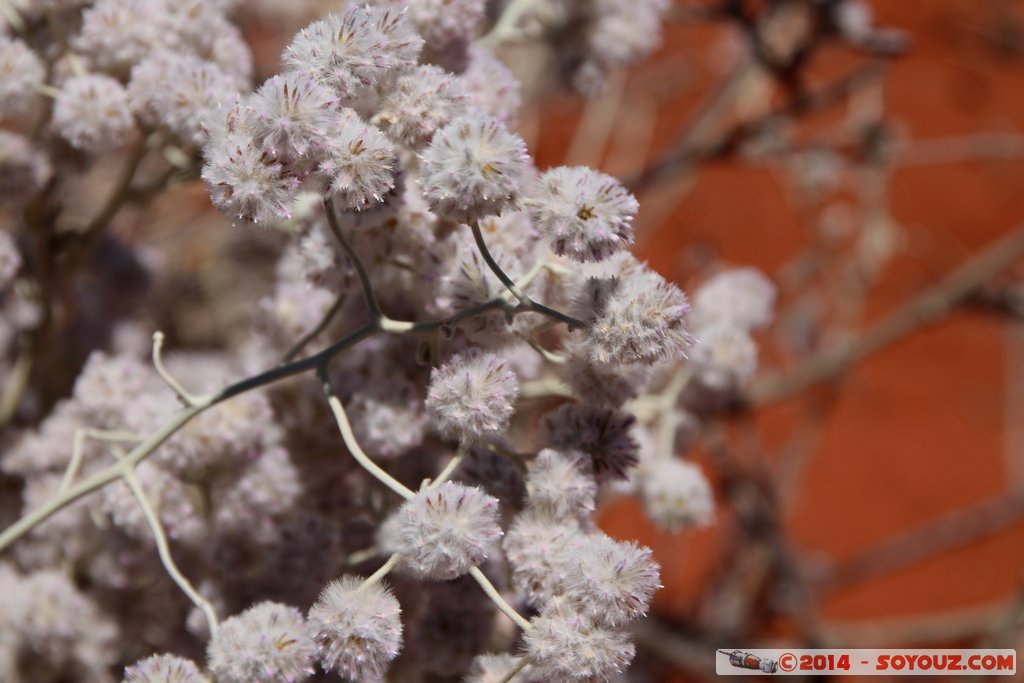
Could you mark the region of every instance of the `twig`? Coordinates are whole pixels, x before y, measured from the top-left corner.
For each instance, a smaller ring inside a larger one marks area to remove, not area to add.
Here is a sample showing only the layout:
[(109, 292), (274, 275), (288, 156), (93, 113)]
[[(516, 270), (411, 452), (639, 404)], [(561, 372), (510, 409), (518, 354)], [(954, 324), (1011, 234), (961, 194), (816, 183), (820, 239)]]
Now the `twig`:
[(194, 407), (203, 403), (206, 399), (194, 396), (183, 387), (170, 373), (163, 364), (162, 355), (162, 349), (165, 336), (160, 330), (153, 333), (152, 360), (158, 374), (168, 386), (172, 389), (179, 399), (185, 406)]
[(936, 321), (967, 300), (993, 277), (1017, 261), (1024, 253), (1024, 228), (1018, 228), (1005, 237), (986, 247), (931, 288), (919, 295), (866, 331), (848, 341), (839, 343), (812, 356), (789, 371), (765, 377), (757, 381), (740, 397), (739, 408), (746, 410), (752, 410), (767, 404), (794, 396), (814, 385), (830, 381), (841, 376), (854, 365), (917, 330)]
[(352, 263), (360, 280), (363, 296), (373, 321), (378, 321), (384, 317), (375, 296), (369, 274), (361, 259), (342, 230), (333, 206), (333, 200), (325, 197), (323, 204), (330, 229)]
[(524, 656), (519, 658), (516, 664), (502, 677), (498, 683), (509, 683), (529, 664), (529, 660)]
[(534, 301), (501, 269), (494, 259), (486, 245), (480, 228), (479, 221), (473, 221), (471, 227), (477, 247), (488, 266), (494, 274), (521, 304), (528, 309), (559, 320), (566, 323), (570, 329), (584, 327), (584, 323), (572, 317)]
[(286, 352), (281, 361), (282, 365), (290, 362), (301, 353), (304, 348), (314, 339), (325, 330), (340, 310), (347, 297), (347, 292), (343, 292), (338, 295), (335, 301), (327, 311), (317, 325), (307, 333)]
[(122, 442), (140, 441), (141, 437), (129, 432), (86, 429), (77, 429), (74, 435), (72, 455), (61, 482), (58, 487), (58, 493), (65, 491), (78, 475), (84, 455), (85, 440), (89, 438), (111, 442)]
[(197, 607), (203, 612), (208, 622), (211, 640), (216, 638), (219, 626), (218, 618), (213, 607), (192, 585), (179, 569), (173, 560), (162, 524), (149, 502), (134, 472), (134, 466), (124, 468), (121, 476), (134, 495), (144, 515), (154, 537), (161, 562), (170, 577), (193, 603)]
[(529, 631), (532, 627), (529, 621), (519, 614), (501, 595), (489, 580), (478, 567), (474, 566), (469, 571), (470, 575), (474, 578), (494, 604), (515, 623), (525, 631)]
[(356, 440), (346, 413), (342, 404), (335, 391), (327, 374), (325, 366), (321, 366), (317, 371), (330, 407), (333, 413), (346, 446), (358, 463), (372, 476), (403, 498), (408, 499), (416, 495), (413, 491), (398, 481), (372, 461), (362, 449)]
[(396, 567), (401, 557), (396, 553), (391, 555), (385, 563), (375, 572), (371, 576), (364, 580), (357, 590), (360, 591), (369, 586), (376, 584), (388, 574), (392, 570)]
[(995, 534), (1024, 517), (1024, 489), (958, 511), (921, 528), (895, 537), (844, 562), (824, 574), (820, 580), (823, 589), (833, 591), (884, 574), (955, 548)]

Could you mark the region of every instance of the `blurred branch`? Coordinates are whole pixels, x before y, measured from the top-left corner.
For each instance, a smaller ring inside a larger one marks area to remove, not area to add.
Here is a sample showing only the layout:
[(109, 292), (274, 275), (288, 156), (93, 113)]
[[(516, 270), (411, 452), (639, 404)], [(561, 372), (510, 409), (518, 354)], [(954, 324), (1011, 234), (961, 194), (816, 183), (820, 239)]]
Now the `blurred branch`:
[(857, 363), (914, 332), (942, 318), (959, 305), (967, 301), (996, 275), (1011, 265), (1024, 254), (1024, 226), (985, 248), (930, 289), (922, 293), (860, 335), (823, 350), (803, 361), (791, 370), (764, 377), (755, 382), (738, 400), (738, 408), (751, 410), (773, 402), (791, 397), (813, 386), (839, 378)]
[(967, 544), (989, 537), (1024, 519), (1024, 490), (1019, 490), (955, 512), (924, 527), (892, 538), (834, 567), (817, 580), (825, 590), (832, 591), (867, 580)]

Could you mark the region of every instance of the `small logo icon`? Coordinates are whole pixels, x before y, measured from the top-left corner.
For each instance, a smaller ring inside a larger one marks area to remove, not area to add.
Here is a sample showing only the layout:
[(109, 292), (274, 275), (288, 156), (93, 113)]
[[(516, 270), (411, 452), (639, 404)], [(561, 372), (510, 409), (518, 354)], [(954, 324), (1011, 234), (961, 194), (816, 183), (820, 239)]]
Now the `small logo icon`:
[(730, 663), (733, 667), (758, 671), (769, 674), (773, 674), (777, 672), (779, 664), (774, 660), (759, 657), (755, 655), (737, 650), (731, 652), (722, 650), (718, 650), (718, 652), (727, 656)]

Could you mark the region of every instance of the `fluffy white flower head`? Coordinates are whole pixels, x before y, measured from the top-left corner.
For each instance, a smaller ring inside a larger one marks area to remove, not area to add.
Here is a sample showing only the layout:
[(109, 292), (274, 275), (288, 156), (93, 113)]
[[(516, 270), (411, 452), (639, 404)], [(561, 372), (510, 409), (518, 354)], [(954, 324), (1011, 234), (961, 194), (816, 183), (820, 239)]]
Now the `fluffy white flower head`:
[(326, 185), (326, 194), (335, 199), (343, 208), (358, 210), (383, 202), (385, 197), (395, 184), (396, 154), (394, 146), (379, 129), (362, 121), (356, 112), (346, 108), (338, 114), (332, 127), (328, 132), (323, 157), (317, 171)]
[(353, 98), (361, 89), (372, 85), (394, 70), (415, 64), (423, 43), (403, 13), (395, 9), (353, 5), (341, 16), (332, 14), (323, 20), (314, 22), (298, 33), (283, 54), (283, 61), (291, 68), (308, 73), (332, 88), (343, 98)]
[(468, 222), (485, 216), (499, 214), (505, 207), (516, 204), (528, 160), (526, 146), (522, 138), (508, 130), (500, 121), (477, 114), (454, 121), (436, 132), (431, 142), (421, 155), (421, 171), (420, 184), (425, 198), (433, 210), (454, 220)]
[(757, 368), (757, 345), (745, 330), (729, 325), (718, 324), (698, 329), (695, 333), (695, 343), (689, 354), (689, 358), (696, 377), (704, 386), (721, 391), (728, 391), (744, 384), (752, 378)]
[(209, 642), (207, 651), (209, 671), (219, 683), (299, 683), (311, 677), (315, 646), (300, 612), (293, 607), (271, 602), (262, 602), (222, 622), (217, 637)]
[(141, 660), (126, 668), (123, 683), (208, 683), (209, 679), (204, 675), (193, 661), (169, 654), (157, 654)]
[(646, 269), (618, 277), (589, 279), (576, 301), (576, 316), (587, 325), (581, 333), (583, 340), (589, 348), (591, 361), (616, 364), (642, 363), (650, 365), (662, 360), (677, 360), (684, 356), (692, 341), (686, 326), (686, 316), (689, 306), (686, 296), (680, 289), (654, 272)]
[(394, 544), (404, 566), (419, 576), (437, 580), (450, 580), (462, 575), (486, 560), (490, 544), (502, 535), (498, 523), (498, 501), (478, 488), (447, 481), (439, 488), (422, 490), (403, 504), (392, 519), (390, 542)]
[(466, 97), (458, 80), (439, 67), (432, 65), (420, 65), (397, 76), (381, 95), (376, 113), (370, 121), (384, 130), (392, 140), (410, 149), (418, 150), (429, 142), (436, 131), (464, 111)]
[(579, 518), (588, 516), (595, 508), (596, 484), (593, 477), (583, 470), (587, 467), (585, 456), (574, 452), (564, 453), (550, 449), (544, 449), (527, 465), (527, 480), (528, 504), (534, 509), (555, 519)]
[(318, 649), (317, 657), (324, 670), (335, 672), (351, 680), (380, 680), (390, 663), (397, 655), (402, 645), (401, 609), (397, 600), (387, 588), (379, 584), (370, 584), (360, 589), (362, 578), (346, 575), (326, 586), (317, 601), (309, 611), (308, 622)]
[(633, 659), (636, 650), (624, 632), (595, 624), (560, 601), (554, 601), (537, 617), (531, 621), (532, 628), (525, 633), (526, 654), (530, 659), (534, 673), (539, 679), (551, 683), (604, 683), (623, 671)]
[(473, 349), (455, 356), (432, 373), (425, 405), (438, 430), (447, 438), (456, 438), (464, 442), (472, 442), (504, 432), (514, 411), (514, 404), (518, 394), (518, 384), (516, 376), (503, 359), (494, 354)]
[(295, 71), (271, 77), (260, 87), (249, 102), (254, 114), (256, 136), (263, 140), (264, 148), (281, 158), (298, 158), (306, 156), (312, 146), (319, 142), (335, 119), (337, 98), (334, 92), (305, 73)]
[(564, 580), (562, 594), (573, 606), (575, 610), (597, 623), (620, 626), (646, 613), (654, 594), (659, 587), (659, 566), (652, 558), (650, 549), (628, 542), (619, 542), (601, 533), (587, 536), (583, 547), (577, 555), (578, 566)]
[(696, 323), (703, 327), (715, 324), (728, 325), (748, 331), (756, 330), (766, 325), (772, 320), (776, 289), (770, 280), (760, 271), (754, 268), (733, 268), (716, 274), (701, 285), (694, 295), (693, 317)]
[(99, 152), (122, 143), (135, 126), (126, 91), (119, 82), (105, 75), (88, 74), (70, 78), (63, 85), (54, 105), (52, 123), (56, 131), (74, 147), (89, 152)]
[(542, 174), (525, 203), (538, 229), (550, 242), (554, 252), (580, 262), (600, 261), (633, 242), (634, 236), (632, 222), (640, 208), (636, 198), (615, 178), (586, 167), (557, 167)]
[(45, 68), (41, 60), (23, 41), (0, 35), (0, 118), (16, 117), (25, 113), (33, 100), (37, 98), (36, 89), (45, 79)]
[(672, 532), (690, 527), (707, 525), (714, 515), (715, 505), (712, 489), (702, 470), (695, 464), (674, 458), (659, 458), (642, 463), (638, 478), (640, 498), (648, 515), (655, 524), (667, 531)]

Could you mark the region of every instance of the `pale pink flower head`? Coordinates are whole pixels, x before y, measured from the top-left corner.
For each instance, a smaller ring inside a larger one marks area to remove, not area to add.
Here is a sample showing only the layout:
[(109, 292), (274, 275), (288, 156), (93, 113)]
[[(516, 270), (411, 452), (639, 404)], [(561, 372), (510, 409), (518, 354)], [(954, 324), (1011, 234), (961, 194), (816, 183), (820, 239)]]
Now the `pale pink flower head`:
[(209, 679), (205, 676), (193, 661), (170, 654), (156, 654), (141, 660), (126, 668), (123, 683), (208, 683)]
[(601, 261), (632, 243), (634, 239), (632, 223), (639, 209), (638, 201), (622, 184), (612, 177), (586, 167), (558, 167), (547, 171), (534, 183), (528, 196), (524, 201), (538, 230), (548, 239), (554, 252), (579, 262)]
[(421, 154), (420, 184), (424, 197), (435, 212), (459, 222), (469, 222), (486, 216), (500, 214), (504, 208), (516, 205), (529, 162), (525, 142), (496, 119), (477, 114), (455, 120), (435, 133), (431, 142)]
[(518, 392), (518, 382), (515, 374), (503, 359), (492, 353), (472, 349), (453, 357), (432, 372), (426, 400), (426, 408), (434, 423), (443, 436), (467, 442), (473, 442), (505, 432), (513, 413)]
[(338, 114), (327, 135), (321, 161), (317, 169), (317, 174), (325, 186), (325, 194), (333, 198), (343, 209), (360, 210), (382, 203), (394, 186), (397, 163), (395, 147), (379, 129), (362, 121), (352, 109), (345, 108)]
[(301, 613), (293, 607), (273, 602), (261, 602), (238, 614), (223, 621), (216, 637), (209, 642), (207, 652), (209, 671), (219, 683), (301, 683), (312, 675), (316, 647)]
[(350, 680), (380, 680), (401, 648), (403, 639), (400, 604), (388, 588), (378, 583), (364, 585), (360, 577), (345, 575), (327, 585), (308, 614), (308, 623), (317, 647), (317, 659), (326, 671), (335, 672)]
[(353, 5), (341, 16), (334, 14), (314, 22), (298, 33), (283, 54), (283, 62), (291, 68), (308, 73), (333, 89), (343, 98), (353, 98), (364, 88), (373, 85), (395, 70), (415, 64), (423, 43), (404, 14), (396, 9)]
[(696, 324), (702, 327), (718, 324), (731, 326), (748, 331), (756, 330), (768, 324), (773, 318), (776, 287), (759, 269), (748, 267), (727, 269), (711, 277), (698, 288), (694, 296), (693, 309), (693, 318)]
[(403, 567), (420, 577), (437, 580), (450, 580), (462, 575), (486, 560), (492, 543), (500, 537), (502, 533), (498, 524), (498, 501), (478, 488), (452, 482), (446, 482), (437, 488), (422, 490), (402, 505), (392, 518), (389, 527), (389, 541), (400, 556)]
[(63, 84), (53, 109), (52, 124), (55, 130), (75, 148), (94, 153), (115, 148), (123, 143), (134, 129), (134, 120), (125, 89), (117, 80), (101, 74), (89, 74), (70, 78)]
[(16, 118), (25, 114), (38, 97), (36, 88), (43, 83), (45, 76), (45, 68), (41, 59), (22, 40), (0, 35), (0, 118)]
[(337, 94), (305, 73), (293, 71), (271, 77), (259, 88), (251, 99), (249, 105), (254, 115), (255, 132), (266, 150), (283, 159), (297, 159), (307, 156), (312, 148), (319, 145), (337, 117)]
[(654, 594), (660, 586), (659, 565), (653, 560), (651, 550), (628, 541), (616, 541), (600, 532), (586, 537), (583, 546), (575, 556), (578, 564), (563, 580), (561, 594), (577, 611), (596, 623), (602, 623), (611, 626), (621, 626), (646, 613)]
[(635, 654), (635, 648), (624, 631), (596, 624), (561, 601), (550, 602), (540, 615), (531, 620), (531, 628), (524, 634), (525, 656), (529, 657), (535, 676), (550, 683), (602, 683), (612, 679), (629, 665)]

